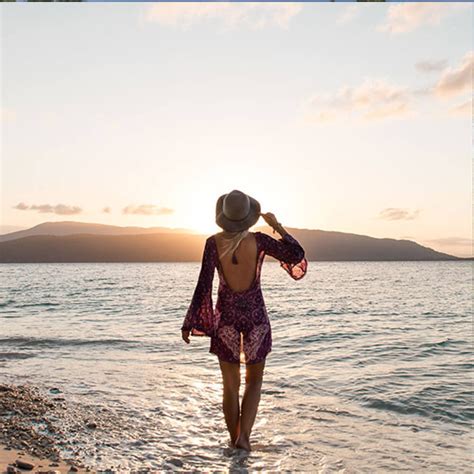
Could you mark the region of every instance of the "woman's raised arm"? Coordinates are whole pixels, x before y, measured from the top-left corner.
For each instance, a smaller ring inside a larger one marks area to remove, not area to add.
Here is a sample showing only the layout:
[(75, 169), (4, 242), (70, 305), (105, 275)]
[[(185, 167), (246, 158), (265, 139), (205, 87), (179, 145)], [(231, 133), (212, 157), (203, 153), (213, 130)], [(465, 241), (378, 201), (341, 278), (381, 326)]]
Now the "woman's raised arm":
[[(258, 231), (261, 247), (265, 252), (265, 253), (279, 260), (280, 264), (288, 273), (293, 279), (298, 280), (304, 277), (307, 271), (308, 263), (305, 257), (305, 252), (303, 248), (296, 239), (289, 234), (280, 224), (281, 229), (283, 230), (281, 239), (277, 240), (268, 235)], [(275, 230), (279, 230), (277, 227)]]

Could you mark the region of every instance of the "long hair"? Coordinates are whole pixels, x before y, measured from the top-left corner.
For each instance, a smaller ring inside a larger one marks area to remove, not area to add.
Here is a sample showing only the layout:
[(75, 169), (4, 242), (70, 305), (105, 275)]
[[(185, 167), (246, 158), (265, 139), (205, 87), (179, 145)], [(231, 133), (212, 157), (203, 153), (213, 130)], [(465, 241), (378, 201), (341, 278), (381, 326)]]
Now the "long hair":
[(243, 229), (245, 230), (235, 232), (231, 232), (228, 236), (221, 234), (223, 243), (222, 246), (222, 251), (220, 254), (221, 258), (228, 253), (232, 253), (232, 263), (237, 264), (238, 262), (234, 253), (241, 241), (248, 235), (249, 231), (248, 229)]

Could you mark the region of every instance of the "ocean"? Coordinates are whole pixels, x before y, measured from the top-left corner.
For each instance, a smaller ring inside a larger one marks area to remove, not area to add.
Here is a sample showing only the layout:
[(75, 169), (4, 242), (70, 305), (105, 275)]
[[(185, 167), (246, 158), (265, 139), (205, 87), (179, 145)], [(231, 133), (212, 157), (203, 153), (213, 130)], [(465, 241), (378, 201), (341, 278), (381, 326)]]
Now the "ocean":
[[(260, 406), (251, 438), (254, 450), (250, 454), (230, 449), (221, 406), (221, 377), (216, 355), (210, 354), (208, 337), (192, 337), (190, 346), (181, 341), (180, 327), (197, 281), (200, 263), (122, 263), (0, 264), (0, 383), (33, 384), (47, 390), (56, 389), (73, 408), (63, 421), (68, 450), (72, 444), (83, 461), (102, 469), (112, 466), (120, 472), (140, 469), (209, 472), (289, 471), (294, 472), (472, 472), (472, 424), (474, 412), (472, 392), (472, 262), (310, 262), (306, 278), (294, 282), (276, 262), (266, 261), (261, 272), (262, 289), (272, 326), (273, 346), (265, 367)], [(79, 411), (97, 420), (97, 430), (68, 429)], [(217, 272), (214, 281), (214, 304), (217, 296)]]

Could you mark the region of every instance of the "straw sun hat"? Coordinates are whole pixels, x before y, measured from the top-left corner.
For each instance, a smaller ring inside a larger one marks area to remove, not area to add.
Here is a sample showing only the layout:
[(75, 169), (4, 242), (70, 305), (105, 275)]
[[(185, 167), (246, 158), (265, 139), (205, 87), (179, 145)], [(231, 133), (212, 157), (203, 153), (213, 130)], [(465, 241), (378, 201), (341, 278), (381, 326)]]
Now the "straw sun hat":
[(260, 204), (257, 200), (238, 190), (232, 190), (232, 191), (219, 197), (216, 204), (216, 222), (218, 226), (229, 232), (238, 232), (249, 228), (255, 224), (259, 218), (261, 209)]

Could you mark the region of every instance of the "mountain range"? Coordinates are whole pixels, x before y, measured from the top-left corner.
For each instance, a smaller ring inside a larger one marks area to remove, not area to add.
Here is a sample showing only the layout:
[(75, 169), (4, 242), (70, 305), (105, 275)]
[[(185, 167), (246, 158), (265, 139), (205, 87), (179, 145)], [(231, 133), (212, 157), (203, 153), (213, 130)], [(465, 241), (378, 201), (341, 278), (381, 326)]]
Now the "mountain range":
[[(188, 229), (128, 227), (70, 221), (46, 222), (28, 229), (0, 235), (0, 263), (84, 262), (181, 262), (201, 260), (206, 235), (195, 233)], [(377, 238), (349, 233), (311, 229), (304, 229), (286, 227), (287, 231), (297, 239), (305, 249), (306, 257), (309, 261), (398, 261), (471, 260), (439, 252), (410, 240), (386, 238)], [(280, 238), (267, 226), (262, 226), (251, 230), (264, 232), (275, 238)]]

